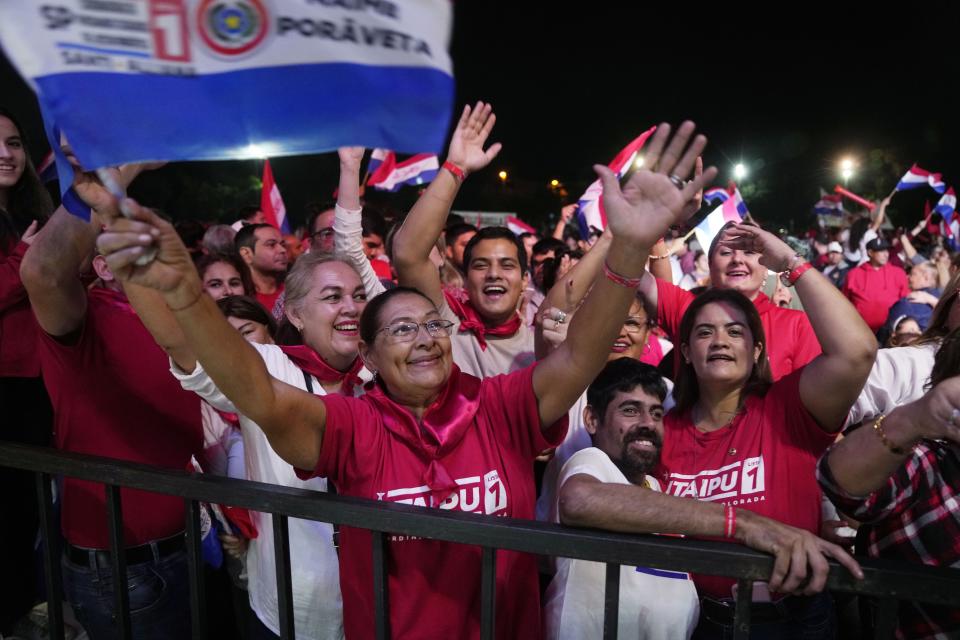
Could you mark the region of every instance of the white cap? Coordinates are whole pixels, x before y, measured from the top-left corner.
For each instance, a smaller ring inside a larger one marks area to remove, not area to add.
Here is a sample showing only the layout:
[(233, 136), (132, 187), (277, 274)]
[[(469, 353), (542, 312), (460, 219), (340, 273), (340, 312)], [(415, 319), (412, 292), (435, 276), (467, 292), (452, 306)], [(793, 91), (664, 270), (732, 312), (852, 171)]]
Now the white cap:
[(828, 244), (827, 249), (828, 253), (836, 252), (841, 254), (843, 251), (842, 247), (839, 242), (833, 241)]

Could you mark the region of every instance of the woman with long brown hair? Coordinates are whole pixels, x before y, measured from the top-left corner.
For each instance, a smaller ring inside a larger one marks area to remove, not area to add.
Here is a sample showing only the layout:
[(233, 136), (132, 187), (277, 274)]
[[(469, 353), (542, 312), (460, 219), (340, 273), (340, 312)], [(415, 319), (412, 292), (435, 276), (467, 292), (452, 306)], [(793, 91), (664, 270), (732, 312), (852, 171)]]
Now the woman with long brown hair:
[[(35, 236), (52, 211), (51, 199), (37, 175), (28, 153), (26, 139), (22, 128), (12, 113), (0, 107), (0, 404), (4, 413), (3, 424), (0, 428), (0, 439), (47, 446), (51, 434), (52, 416), (49, 400), (40, 378), (40, 364), (36, 349), (37, 329), (20, 276), (20, 265)], [(22, 579), (7, 581), (0, 588), (0, 634), (7, 632), (11, 623), (33, 605), (31, 550), (36, 527), (37, 514), (32, 483), (26, 474), (4, 470), (0, 472), (0, 485), (5, 488), (0, 508), (6, 524), (0, 528), (0, 547), (6, 549), (11, 563), (7, 570)]]

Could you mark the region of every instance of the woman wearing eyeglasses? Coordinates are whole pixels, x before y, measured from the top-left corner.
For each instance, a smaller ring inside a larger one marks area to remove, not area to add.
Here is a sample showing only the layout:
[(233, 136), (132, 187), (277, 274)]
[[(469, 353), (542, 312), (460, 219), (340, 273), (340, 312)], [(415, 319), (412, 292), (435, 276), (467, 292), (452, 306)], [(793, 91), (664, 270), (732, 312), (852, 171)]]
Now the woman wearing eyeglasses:
[[(629, 311), (651, 245), (681, 218), (686, 204), (717, 172), (712, 168), (688, 184), (684, 183), (706, 143), (704, 136), (693, 137), (693, 123), (684, 123), (669, 143), (670, 126), (659, 127), (645, 156), (651, 170), (639, 170), (622, 190), (614, 174), (600, 165), (596, 169), (603, 181), (605, 207), (613, 236), (602, 274), (576, 316), (565, 343), (537, 364), (509, 374), (481, 380), (460, 372), (451, 359), (450, 325), (432, 301), (417, 290), (394, 289), (369, 302), (360, 320), (360, 354), (377, 379), (359, 399), (330, 394), (319, 398), (270, 376), (260, 357), (236, 332), (227, 330), (224, 318), (204, 292), (183, 245), (169, 224), (130, 202), (135, 217), (114, 219), (98, 244), (119, 279), (159, 291), (203, 367), (227, 397), (262, 428), (274, 450), (304, 477), (319, 475), (331, 479), (343, 495), (493, 515), (533, 518), (535, 494), (531, 461), (541, 451), (563, 439), (567, 411), (601, 369)], [(475, 637), (479, 632), (480, 548), (393, 535), (389, 550), (390, 628), (393, 636), (406, 638)], [(540, 615), (536, 563), (532, 556), (504, 551), (497, 554), (497, 636), (502, 637), (539, 637)], [(372, 637), (374, 601), (369, 533), (344, 527), (340, 559), (346, 637)], [(158, 246), (158, 258), (145, 266), (136, 265), (135, 260), (151, 244)]]

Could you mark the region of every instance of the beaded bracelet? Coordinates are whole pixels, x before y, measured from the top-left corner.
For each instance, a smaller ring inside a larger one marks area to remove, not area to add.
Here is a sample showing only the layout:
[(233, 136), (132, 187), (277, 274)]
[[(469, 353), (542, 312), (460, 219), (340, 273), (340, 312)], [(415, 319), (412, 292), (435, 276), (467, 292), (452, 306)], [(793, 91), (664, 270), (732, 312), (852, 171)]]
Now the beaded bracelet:
[(886, 435), (881, 423), (886, 419), (886, 414), (879, 417), (873, 425), (873, 429), (880, 439), (883, 445), (892, 453), (896, 455), (903, 455), (909, 452), (908, 451), (894, 444)]
[(464, 170), (458, 166), (448, 160), (443, 162), (442, 168), (447, 170), (452, 174), (461, 182), (465, 181), (466, 174)]
[(639, 287), (642, 281), (642, 276), (638, 278), (629, 278), (621, 275), (613, 271), (605, 260), (603, 264), (603, 272), (606, 278), (619, 285), (628, 288), (635, 289)]
[(725, 505), (725, 532), (724, 537), (730, 539), (735, 538), (736, 528), (736, 515), (735, 508), (730, 505)]

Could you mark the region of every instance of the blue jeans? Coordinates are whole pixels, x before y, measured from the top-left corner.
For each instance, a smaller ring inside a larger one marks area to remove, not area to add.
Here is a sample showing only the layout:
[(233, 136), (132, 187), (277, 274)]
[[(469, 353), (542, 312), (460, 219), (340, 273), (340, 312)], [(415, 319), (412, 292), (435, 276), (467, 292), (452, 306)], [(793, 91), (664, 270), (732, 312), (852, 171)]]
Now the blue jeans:
[[(165, 640), (191, 637), (191, 623), (187, 558), (185, 551), (176, 551), (160, 559), (154, 548), (154, 560), (127, 566), (127, 578), (132, 636), (135, 640)], [(111, 565), (88, 566), (75, 564), (64, 556), (62, 561), (65, 596), (72, 606), (76, 616), (92, 640), (106, 640), (116, 638), (118, 620), (114, 616), (114, 595)]]
[[(750, 627), (750, 640), (830, 640), (836, 636), (836, 624), (832, 597), (827, 591), (813, 596), (791, 596), (784, 599), (781, 604), (785, 619), (774, 622), (753, 623)], [(693, 635), (693, 640), (728, 640), (733, 638), (733, 626), (732, 621), (728, 624), (712, 621), (702, 614), (699, 623)]]

